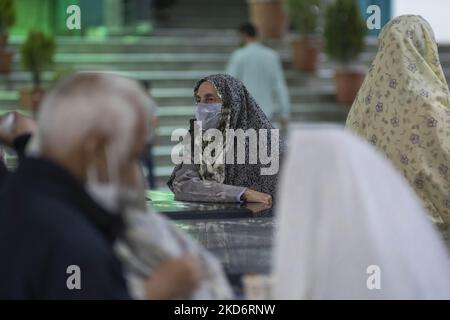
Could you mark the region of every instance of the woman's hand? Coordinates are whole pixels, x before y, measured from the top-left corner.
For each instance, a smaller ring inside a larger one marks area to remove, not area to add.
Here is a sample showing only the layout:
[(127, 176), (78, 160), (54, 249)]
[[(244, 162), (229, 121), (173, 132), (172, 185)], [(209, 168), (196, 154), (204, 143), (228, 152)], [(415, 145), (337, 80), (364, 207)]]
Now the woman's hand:
[(272, 199), (271, 195), (260, 192), (247, 188), (243, 195), (241, 199), (246, 202), (253, 202), (262, 203), (267, 205), (271, 205), (272, 203)]

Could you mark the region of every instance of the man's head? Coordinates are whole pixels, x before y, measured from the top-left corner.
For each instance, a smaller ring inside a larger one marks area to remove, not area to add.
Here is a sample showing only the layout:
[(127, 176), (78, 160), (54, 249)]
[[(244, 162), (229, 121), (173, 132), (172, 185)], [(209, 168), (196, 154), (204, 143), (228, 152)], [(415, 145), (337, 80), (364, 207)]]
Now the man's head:
[(245, 23), (240, 26), (238, 30), (239, 30), (240, 40), (241, 45), (244, 45), (257, 40), (258, 36), (257, 30), (253, 24), (249, 23)]
[(124, 186), (133, 185), (138, 160), (144, 148), (147, 128), (146, 119), (146, 109), (150, 105), (147, 96), (142, 88), (133, 80), (110, 74), (100, 73), (80, 72), (64, 80), (45, 97), (38, 119), (38, 135), (40, 155), (56, 162), (64, 167), (83, 182), (88, 181), (88, 175), (95, 175), (96, 181), (104, 183), (119, 183)]

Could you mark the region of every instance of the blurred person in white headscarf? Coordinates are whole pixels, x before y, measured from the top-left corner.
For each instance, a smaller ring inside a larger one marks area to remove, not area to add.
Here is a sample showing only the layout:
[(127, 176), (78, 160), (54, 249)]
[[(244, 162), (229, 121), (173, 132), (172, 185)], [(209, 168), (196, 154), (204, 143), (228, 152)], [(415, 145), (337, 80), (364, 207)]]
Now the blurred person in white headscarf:
[(273, 267), (274, 271), (274, 283), (273, 294), (275, 299), (450, 299), (450, 259), (436, 229), (427, 218), (417, 197), (406, 181), (386, 160), (367, 144), (347, 131), (334, 128), (296, 130), (291, 138), (290, 149), (283, 171), (279, 194), (280, 200), (277, 212), (277, 227), (275, 239)]

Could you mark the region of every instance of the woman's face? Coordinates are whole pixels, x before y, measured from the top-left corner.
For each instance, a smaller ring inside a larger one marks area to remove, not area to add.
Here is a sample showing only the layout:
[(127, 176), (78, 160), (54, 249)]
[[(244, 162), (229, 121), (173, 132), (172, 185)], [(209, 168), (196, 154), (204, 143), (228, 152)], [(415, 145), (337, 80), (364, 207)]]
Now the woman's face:
[(213, 85), (209, 82), (208, 81), (204, 81), (199, 87), (195, 96), (196, 103), (203, 103), (208, 104), (221, 103), (222, 101)]

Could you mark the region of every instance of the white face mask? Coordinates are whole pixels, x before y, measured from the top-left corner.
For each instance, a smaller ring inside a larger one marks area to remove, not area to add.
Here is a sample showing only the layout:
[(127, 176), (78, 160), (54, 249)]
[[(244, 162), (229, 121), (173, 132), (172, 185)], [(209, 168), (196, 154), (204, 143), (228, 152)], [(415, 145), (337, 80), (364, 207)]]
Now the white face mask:
[(196, 111), (196, 120), (202, 122), (202, 128), (205, 130), (213, 128), (217, 128), (219, 124), (222, 108), (222, 104), (218, 103), (210, 104), (198, 103)]
[(126, 209), (134, 209), (140, 211), (147, 211), (146, 197), (145, 192), (145, 188), (140, 188), (137, 187), (133, 188), (121, 188), (119, 198), (120, 207)]
[(145, 193), (145, 189), (127, 187), (127, 188), (119, 186), (115, 184), (107, 183), (91, 182), (87, 184), (87, 191), (94, 200), (110, 213), (121, 213), (128, 208), (132, 208), (136, 210), (143, 211), (147, 210), (146, 198)]
[(118, 165), (112, 165), (111, 153), (106, 152), (107, 169), (110, 182), (99, 182), (97, 171), (93, 168), (88, 169), (88, 181), (86, 187), (88, 194), (100, 205), (110, 213), (122, 213), (127, 208), (131, 208), (143, 211), (147, 209), (144, 178), (143, 174), (141, 173), (139, 185), (135, 187), (123, 187), (119, 182), (118, 172), (119, 173)]
[(117, 185), (108, 183), (93, 182), (89, 182), (86, 187), (88, 193), (94, 200), (98, 204), (104, 209), (111, 213), (117, 213), (120, 211), (119, 204), (119, 193), (120, 189)]
[(120, 203), (119, 199), (120, 191), (120, 185), (118, 176), (119, 170), (117, 164), (114, 169), (111, 162), (111, 154), (107, 148), (105, 152), (106, 153), (107, 171), (110, 182), (100, 182), (98, 178), (98, 172), (96, 168), (90, 167), (88, 168), (87, 175), (86, 191), (96, 202), (106, 210), (111, 213), (119, 213), (120, 209)]

